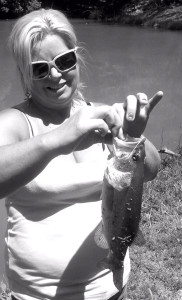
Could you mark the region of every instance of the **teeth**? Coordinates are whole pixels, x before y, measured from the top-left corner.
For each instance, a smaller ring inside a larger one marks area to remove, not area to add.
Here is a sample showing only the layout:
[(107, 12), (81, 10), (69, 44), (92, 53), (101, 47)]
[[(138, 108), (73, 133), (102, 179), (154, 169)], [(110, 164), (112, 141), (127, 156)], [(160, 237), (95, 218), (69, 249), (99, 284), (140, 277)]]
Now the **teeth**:
[(59, 89), (56, 87), (48, 87), (48, 89), (55, 90)]
[(63, 83), (63, 85), (56, 87), (49, 87), (51, 86), (47, 87), (48, 89), (57, 91), (57, 90), (62, 88), (64, 85)]

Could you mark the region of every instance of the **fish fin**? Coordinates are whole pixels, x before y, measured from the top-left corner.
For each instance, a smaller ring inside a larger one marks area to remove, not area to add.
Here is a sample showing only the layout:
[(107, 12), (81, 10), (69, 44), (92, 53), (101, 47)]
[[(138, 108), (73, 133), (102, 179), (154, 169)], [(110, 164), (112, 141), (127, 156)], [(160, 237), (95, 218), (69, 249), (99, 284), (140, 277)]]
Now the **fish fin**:
[(114, 284), (119, 291), (122, 291), (123, 287), (123, 278), (124, 268), (120, 268), (120, 269), (113, 270), (113, 280)]
[(144, 236), (141, 230), (142, 229), (139, 229), (133, 242), (132, 245), (143, 246), (146, 244), (146, 241)]
[[(116, 269), (115, 263), (113, 255), (111, 251), (110, 250), (107, 256), (107, 257), (104, 258), (100, 260), (97, 264), (98, 267), (102, 270), (106, 269), (110, 269), (112, 271)], [(118, 261), (117, 262), (118, 264)]]
[(97, 265), (100, 270), (109, 269), (113, 272), (113, 280), (114, 284), (119, 291), (121, 291), (123, 287), (123, 271), (124, 273), (123, 263), (119, 268), (115, 268), (114, 264), (113, 266), (112, 256), (108, 255), (108, 256), (100, 261)]
[(95, 233), (94, 239), (98, 247), (99, 246), (101, 248), (105, 249), (109, 249), (108, 244), (103, 232), (103, 227), (102, 220), (97, 227)]
[(100, 261), (97, 263), (97, 266), (100, 270), (111, 269), (111, 266), (107, 257), (105, 258), (104, 258)]

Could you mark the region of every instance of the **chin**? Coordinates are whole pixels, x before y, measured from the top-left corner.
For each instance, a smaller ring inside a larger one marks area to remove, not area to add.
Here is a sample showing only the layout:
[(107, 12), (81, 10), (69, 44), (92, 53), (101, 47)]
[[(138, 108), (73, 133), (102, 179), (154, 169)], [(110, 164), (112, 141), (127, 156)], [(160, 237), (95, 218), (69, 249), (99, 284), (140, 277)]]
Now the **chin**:
[(68, 97), (65, 98), (59, 97), (56, 102), (56, 106), (59, 108), (65, 108), (70, 107), (72, 100), (72, 98), (66, 98)]
[(66, 94), (66, 92), (59, 96), (58, 96), (57, 100), (58, 98), (58, 102), (59, 102), (66, 106), (71, 104), (74, 94), (75, 91), (70, 91), (68, 92)]

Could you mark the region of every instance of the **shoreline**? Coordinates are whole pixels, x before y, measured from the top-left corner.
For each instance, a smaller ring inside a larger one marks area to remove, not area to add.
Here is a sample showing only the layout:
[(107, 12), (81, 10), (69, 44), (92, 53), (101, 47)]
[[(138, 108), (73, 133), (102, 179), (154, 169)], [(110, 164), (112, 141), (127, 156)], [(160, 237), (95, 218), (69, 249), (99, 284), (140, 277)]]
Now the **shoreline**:
[(105, 16), (103, 17), (99, 11), (95, 12), (94, 11), (90, 14), (88, 18), (85, 18), (85, 20), (92, 21), (109, 24), (128, 25), (146, 27), (151, 27), (156, 29), (175, 30), (182, 30), (182, 5), (175, 6), (173, 5), (166, 7), (165, 6), (161, 7), (148, 7), (143, 6), (142, 1), (139, 1), (137, 5), (133, 7), (131, 6), (127, 6), (123, 9), (121, 13), (116, 14), (113, 16)]
[(161, 29), (174, 30), (182, 30), (182, 5), (175, 7), (164, 8), (159, 10), (150, 10), (145, 12), (141, 10), (137, 10), (133, 13), (128, 14), (124, 14), (121, 19), (122, 24), (138, 25), (146, 27), (161, 28)]
[[(115, 10), (114, 5), (112, 12), (108, 12), (106, 13), (102, 11), (102, 8), (99, 9), (93, 8), (88, 11), (76, 10), (64, 12), (68, 15), (67, 16), (73, 19), (81, 19), (87, 22), (92, 22), (109, 24), (138, 26), (145, 27), (150, 27), (155, 29), (176, 30), (182, 30), (182, 4), (178, 5), (162, 6), (157, 6), (151, 1), (147, 1), (139, 0), (138, 2), (134, 1), (118, 11)], [(8, 18), (8, 14), (5, 18), (1, 17), (0, 21), (12, 20), (15, 18)]]

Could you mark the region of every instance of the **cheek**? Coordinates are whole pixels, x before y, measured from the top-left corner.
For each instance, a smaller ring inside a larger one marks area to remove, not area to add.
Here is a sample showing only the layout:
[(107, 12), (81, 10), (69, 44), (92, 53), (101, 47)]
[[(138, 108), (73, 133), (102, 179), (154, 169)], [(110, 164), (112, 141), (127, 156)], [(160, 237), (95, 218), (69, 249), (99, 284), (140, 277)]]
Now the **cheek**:
[(76, 89), (78, 87), (79, 81), (79, 75), (77, 74), (74, 79), (73, 82), (73, 87)]
[(79, 82), (79, 73), (77, 69), (70, 71), (69, 74), (66, 75), (68, 75), (67, 78), (68, 85), (73, 88), (76, 88)]
[(42, 87), (41, 81), (34, 81), (32, 84), (32, 91), (37, 92), (35, 91), (40, 91)]

